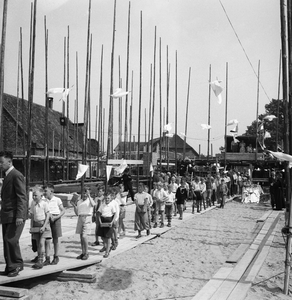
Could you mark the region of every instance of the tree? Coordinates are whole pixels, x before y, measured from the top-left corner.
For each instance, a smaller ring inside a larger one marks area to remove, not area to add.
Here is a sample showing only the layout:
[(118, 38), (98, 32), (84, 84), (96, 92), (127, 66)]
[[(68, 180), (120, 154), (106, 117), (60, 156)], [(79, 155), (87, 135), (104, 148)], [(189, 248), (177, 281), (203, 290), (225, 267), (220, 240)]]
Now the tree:
[[(264, 129), (265, 131), (270, 133), (271, 138), (265, 138), (265, 144), (266, 148), (273, 151), (277, 151), (276, 138), (277, 140), (277, 131), (278, 133), (278, 145), (283, 149), (283, 143), (284, 121), (284, 115), (283, 100), (272, 99), (271, 102), (265, 105), (265, 113), (258, 116), (258, 121), (259, 119), (259, 124), (263, 123)], [(257, 131), (256, 128), (256, 120), (254, 120), (250, 126), (247, 126), (247, 131), (242, 135), (249, 136), (256, 136)], [(263, 118), (268, 115), (273, 115), (277, 117), (271, 121), (265, 120)], [(277, 128), (277, 120), (278, 122), (278, 131)], [(279, 114), (278, 111), (278, 105), (279, 107)]]

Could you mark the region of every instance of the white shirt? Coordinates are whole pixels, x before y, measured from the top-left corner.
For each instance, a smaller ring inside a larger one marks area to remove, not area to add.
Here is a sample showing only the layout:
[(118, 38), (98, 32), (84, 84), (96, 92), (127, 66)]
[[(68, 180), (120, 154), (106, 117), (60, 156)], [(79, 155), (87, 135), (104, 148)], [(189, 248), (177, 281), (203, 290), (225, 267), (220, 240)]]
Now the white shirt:
[(116, 214), (115, 217), (114, 221), (118, 221), (119, 220), (120, 206), (120, 201), (116, 198), (114, 199), (109, 203), (112, 203), (113, 207), (114, 206)]
[(30, 212), (33, 216), (33, 220), (36, 221), (44, 221), (46, 218), (46, 214), (49, 213), (49, 210), (47, 202), (43, 200), (40, 200), (39, 204), (34, 201), (32, 203), (30, 210)]
[(100, 206), (99, 211), (103, 217), (111, 217), (116, 213), (116, 209), (115, 205), (111, 202), (110, 203), (106, 205), (102, 205)]
[(144, 192), (140, 193), (139, 192), (135, 194), (134, 198), (138, 206), (139, 205), (144, 205), (145, 201), (146, 200), (148, 204), (149, 198), (149, 194)]
[(88, 197), (86, 200), (82, 200), (82, 199), (77, 202), (77, 206), (78, 216), (81, 215), (92, 215), (93, 211), (93, 206), (92, 206), (90, 201)]
[(46, 199), (47, 201), (50, 213), (54, 215), (59, 215), (61, 211), (60, 210), (60, 206), (63, 205), (62, 200), (58, 197), (54, 196), (50, 199)]
[(165, 202), (168, 203), (174, 203), (175, 201), (175, 194), (172, 192), (167, 192), (168, 198), (169, 199)]

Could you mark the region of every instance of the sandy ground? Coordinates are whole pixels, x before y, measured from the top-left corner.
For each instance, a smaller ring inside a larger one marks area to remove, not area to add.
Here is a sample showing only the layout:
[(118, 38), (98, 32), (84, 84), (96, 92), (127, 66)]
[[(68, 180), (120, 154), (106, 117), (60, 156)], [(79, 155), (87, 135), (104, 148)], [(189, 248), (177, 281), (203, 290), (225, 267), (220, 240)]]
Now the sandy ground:
[[(225, 262), (228, 257), (232, 254), (256, 224), (256, 220), (262, 216), (269, 207), (263, 203), (259, 204), (242, 204), (236, 201), (231, 201), (222, 209), (217, 208), (201, 215), (196, 214), (192, 217), (183, 221), (164, 234), (121, 254), (105, 260), (101, 263), (80, 270), (80, 272), (96, 273), (97, 279), (95, 283), (85, 283), (73, 281), (65, 282), (60, 282), (48, 277), (39, 278), (14, 284), (19, 287), (28, 288), (32, 300), (38, 300), (45, 299), (49, 300), (58, 299), (66, 300), (79, 299), (95, 299), (108, 300), (113, 299), (124, 300), (179, 299), (190, 300), (207, 282)], [(282, 293), (284, 278), (284, 259), (285, 255), (284, 242), (280, 231), (284, 224), (284, 214), (278, 223), (276, 236), (267, 259), (257, 277), (255, 282), (260, 284), (253, 285), (245, 300), (262, 299), (292, 299)], [(77, 256), (80, 252), (79, 236), (73, 235), (63, 237), (61, 245), (62, 251), (76, 251)], [(134, 216), (133, 205), (128, 208), (126, 219), (126, 226), (129, 230), (133, 230), (133, 220)], [(100, 255), (98, 251), (102, 246), (90, 247), (90, 255)], [(75, 218), (72, 209), (67, 209), (65, 218)], [(22, 256), (27, 255), (33, 257), (31, 250), (28, 246)], [(188, 204), (187, 213), (191, 212), (190, 204)], [(94, 241), (93, 234), (90, 238), (90, 242)]]

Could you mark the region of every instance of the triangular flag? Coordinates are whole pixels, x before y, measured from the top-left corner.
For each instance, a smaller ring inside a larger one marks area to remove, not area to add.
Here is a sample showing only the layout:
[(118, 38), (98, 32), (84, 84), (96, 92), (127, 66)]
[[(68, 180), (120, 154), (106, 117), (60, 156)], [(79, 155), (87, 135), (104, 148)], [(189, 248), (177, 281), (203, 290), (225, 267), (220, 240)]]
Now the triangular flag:
[(234, 119), (230, 120), (227, 124), (227, 126), (234, 125), (238, 124), (239, 123), (237, 119)]
[(164, 132), (170, 132), (172, 128), (171, 123), (164, 125)]
[(263, 119), (268, 121), (272, 121), (273, 119), (278, 118), (274, 115), (268, 115), (263, 118)]
[(48, 94), (49, 94), (64, 93), (66, 89), (64, 88), (52, 88), (48, 90), (47, 93)]
[(265, 131), (264, 138), (264, 139), (269, 138), (271, 138), (271, 134), (267, 131)]
[(167, 137), (173, 138), (172, 137), (175, 135), (173, 133), (168, 133), (164, 135)]
[(222, 102), (221, 91), (222, 93), (223, 89), (220, 85), (220, 83), (221, 81), (216, 80), (212, 82), (210, 82), (210, 84), (215, 95), (218, 99), (218, 103), (221, 104)]
[(200, 124), (202, 129), (204, 130), (205, 129), (211, 129), (211, 125), (205, 124)]
[(292, 162), (292, 156), (282, 152), (275, 152), (268, 150), (266, 150), (270, 153), (275, 157), (282, 161), (287, 161)]
[(109, 180), (112, 168), (112, 166), (111, 165), (107, 165), (106, 168), (107, 182)]
[(180, 132), (180, 136), (182, 136), (184, 138), (187, 136), (184, 134), (185, 133)]
[(76, 180), (80, 179), (85, 173), (88, 169), (88, 165), (80, 164), (78, 164), (78, 172), (76, 176)]
[(123, 173), (124, 171), (128, 166), (126, 160), (122, 160), (124, 161), (119, 165), (121, 166), (116, 167), (115, 170), (117, 174), (118, 175)]
[(112, 93), (111, 97), (116, 98), (120, 98), (128, 94), (129, 94), (130, 91), (123, 91), (122, 88), (117, 88), (113, 94)]
[(151, 175), (152, 178), (153, 176), (154, 170), (152, 162), (150, 164), (149, 171)]
[(238, 133), (238, 125), (237, 125), (232, 129), (229, 131), (233, 133)]

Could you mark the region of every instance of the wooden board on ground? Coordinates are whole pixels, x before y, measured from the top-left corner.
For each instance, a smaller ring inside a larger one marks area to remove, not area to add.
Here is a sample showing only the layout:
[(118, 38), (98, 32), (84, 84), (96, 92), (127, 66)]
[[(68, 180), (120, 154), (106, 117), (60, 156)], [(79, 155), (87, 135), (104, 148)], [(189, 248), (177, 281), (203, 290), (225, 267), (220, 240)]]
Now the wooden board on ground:
[[(80, 267), (84, 267), (98, 263), (100, 263), (101, 259), (100, 256), (89, 256), (88, 260), (78, 260), (74, 257), (64, 256), (60, 256), (60, 262), (56, 265), (49, 265), (37, 270), (32, 268), (33, 263), (24, 263), (24, 270), (22, 271), (15, 277), (0, 276), (0, 285), (23, 280), (29, 279), (46, 275), (52, 274), (66, 270), (68, 270)], [(4, 271), (4, 264), (1, 265), (0, 266)]]
[(265, 220), (269, 217), (272, 212), (272, 210), (270, 210), (266, 212), (262, 217), (257, 220), (257, 222), (262, 222), (267, 221)]
[(0, 300), (29, 300), (31, 299), (29, 295), (24, 295), (26, 296), (23, 296), (19, 298), (9, 297), (5, 296), (5, 297), (0, 296)]
[(26, 289), (20, 288), (8, 287), (4, 286), (0, 286), (0, 296), (5, 296), (13, 298), (20, 298), (24, 296), (28, 295), (28, 290)]

